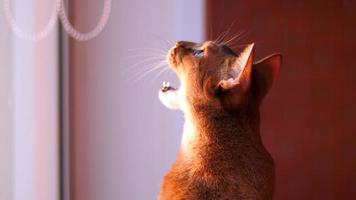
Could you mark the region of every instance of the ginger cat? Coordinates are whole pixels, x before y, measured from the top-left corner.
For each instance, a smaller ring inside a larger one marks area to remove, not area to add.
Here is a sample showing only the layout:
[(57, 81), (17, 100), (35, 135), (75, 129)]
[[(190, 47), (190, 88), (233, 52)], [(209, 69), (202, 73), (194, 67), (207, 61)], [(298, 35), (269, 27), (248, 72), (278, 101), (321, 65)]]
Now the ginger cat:
[(163, 200), (231, 200), (250, 199), (267, 200), (273, 198), (274, 176), (274, 164), (272, 158), (263, 145), (260, 135), (260, 118), (259, 107), (264, 97), (270, 88), (279, 70), (282, 58), (280, 54), (273, 54), (253, 64), (253, 44), (247, 45), (242, 51), (237, 54), (227, 46), (208, 41), (201, 44), (190, 42), (180, 41), (169, 51), (167, 58), (171, 69), (178, 75), (181, 85), (179, 89), (175, 89), (165, 82), (159, 94), (160, 101), (169, 108), (183, 110), (185, 117), (185, 122), (181, 147), (177, 159), (164, 179), (158, 199)]

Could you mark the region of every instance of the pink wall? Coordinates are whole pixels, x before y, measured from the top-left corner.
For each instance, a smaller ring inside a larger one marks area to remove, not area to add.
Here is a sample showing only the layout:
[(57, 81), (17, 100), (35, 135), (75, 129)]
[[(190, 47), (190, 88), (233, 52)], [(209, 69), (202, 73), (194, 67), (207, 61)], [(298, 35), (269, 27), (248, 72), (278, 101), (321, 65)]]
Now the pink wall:
[(208, 17), (207, 30), (212, 27), (214, 38), (236, 20), (236, 24), (232, 30), (232, 34), (244, 29), (248, 31), (247, 36), (240, 43), (256, 41), (256, 55), (260, 58), (276, 51), (281, 52), (284, 56), (284, 61), (279, 79), (266, 99), (262, 107), (262, 132), (264, 142), (276, 161), (277, 168), (276, 199), (298, 200), (303, 199), (351, 199), (356, 198), (356, 150), (356, 128), (355, 124), (356, 106), (356, 69), (354, 55), (356, 51), (356, 28), (355, 24), (356, 14), (356, 2), (343, 0), (313, 1), (218, 1), (208, 0)]

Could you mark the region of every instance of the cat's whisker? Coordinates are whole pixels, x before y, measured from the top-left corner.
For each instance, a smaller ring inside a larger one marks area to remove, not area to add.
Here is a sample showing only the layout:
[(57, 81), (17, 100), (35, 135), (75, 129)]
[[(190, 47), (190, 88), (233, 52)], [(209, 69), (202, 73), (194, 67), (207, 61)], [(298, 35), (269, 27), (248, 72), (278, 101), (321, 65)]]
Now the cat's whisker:
[(237, 21), (235, 20), (234, 20), (229, 27), (227, 31), (227, 33), (224, 38), (223, 37), (221, 41), (222, 41), (226, 40), (224, 39), (227, 38), (231, 31), (232, 27), (233, 27), (235, 22)]
[(157, 55), (141, 54), (135, 54), (127, 56), (123, 59), (128, 60), (135, 61), (138, 59), (136, 58), (143, 59), (159, 59), (163, 60), (167, 58), (167, 55), (159, 55), (155, 54)]
[[(138, 76), (138, 75), (146, 72), (147, 71), (151, 70), (152, 66), (154, 66), (161, 63), (166, 63), (166, 61), (161, 59), (159, 60), (154, 60), (142, 62), (138, 63), (140, 64), (140, 67), (135, 68), (132, 66), (129, 67), (125, 69), (126, 70), (122, 73), (128, 74), (127, 78), (134, 77)], [(138, 64), (136, 63), (135, 65), (137, 66)]]
[(146, 62), (153, 61), (157, 61), (166, 60), (161, 58), (155, 57), (149, 57), (149, 58), (142, 60), (128, 67), (129, 68), (133, 68), (139, 65), (141, 65), (145, 63)]
[(165, 59), (167, 56), (168, 55), (153, 55), (141, 54), (137, 54), (135, 55), (127, 56), (126, 59), (129, 58), (145, 57), (152, 57)]
[(224, 31), (221, 37), (219, 36), (220, 37), (216, 39), (215, 42), (219, 44), (219, 43), (225, 39), (230, 32), (233, 26), (236, 21), (237, 20), (234, 20), (226, 31)]
[[(225, 23), (221, 23), (225, 21), (224, 19), (224, 15), (221, 15), (221, 19), (217, 20), (221, 22), (217, 24), (219, 24), (219, 26), (217, 28), (217, 32), (218, 34), (216, 39), (212, 41), (215, 43), (217, 43), (219, 38), (221, 37), (221, 35), (224, 31), (219, 31), (223, 29), (224, 29), (224, 25), (223, 24)], [(220, 32), (220, 34), (218, 33)]]
[(229, 39), (225, 41), (221, 42), (221, 44), (225, 45), (229, 45), (229, 43), (240, 37), (243, 33), (242, 31), (233, 36)]
[(167, 62), (166, 59), (159, 59), (155, 60), (151, 60), (145, 63), (146, 62), (140, 63), (141, 67), (137, 69), (141, 69), (150, 68), (150, 67), (160, 63), (165, 63)]
[(134, 81), (136, 82), (147, 76), (149, 73), (153, 73), (152, 72), (162, 68), (166, 65), (168, 64), (166, 62), (162, 62), (160, 63), (159, 63), (155, 66), (152, 68), (148, 70), (143, 73), (140, 74)]
[[(168, 65), (166, 58), (168, 49), (170, 49), (174, 44), (173, 42), (166, 39), (164, 39), (158, 35), (153, 35), (161, 42), (155, 43), (158, 44), (163, 44), (162, 41), (166, 44), (164, 46), (168, 45), (168, 46), (167, 50), (163, 50), (167, 48), (153, 48), (149, 47), (139, 48), (130, 49), (127, 51), (140, 52), (139, 54), (130, 56), (131, 58), (148, 57), (148, 58), (134, 64), (129, 67), (129, 71), (133, 73), (133, 77), (135, 77), (135, 81), (137, 81), (143, 78), (154, 71), (158, 70), (166, 65)], [(138, 69), (137, 66), (141, 66)], [(150, 54), (154, 54), (155, 55), (150, 55)]]
[(163, 56), (167, 55), (167, 50), (166, 52), (162, 51), (150, 50), (135, 50), (129, 53), (132, 55), (140, 55), (155, 56)]
[(224, 30), (223, 33), (222, 31), (214, 41), (214, 43), (219, 43), (219, 41), (222, 36), (225, 32)]
[(175, 42), (171, 40), (167, 39), (166, 39), (169, 44), (173, 46)]
[(144, 72), (149, 70), (153, 67), (151, 66), (155, 66), (161, 63), (165, 63), (167, 61), (161, 60), (156, 60), (158, 61), (154, 61), (150, 63), (142, 63), (142, 66), (139, 68), (132, 69), (132, 72), (136, 74), (140, 73), (144, 73)]
[(128, 51), (143, 50), (156, 50), (163, 51), (163, 49), (151, 47), (136, 47), (138, 48), (133, 48), (126, 50)]
[(170, 75), (174, 74), (173, 70), (172, 70), (168, 67), (166, 68), (164, 68), (164, 73), (166, 73), (167, 71), (168, 75)]
[(137, 53), (133, 53), (125, 57), (130, 58), (139, 56), (146, 57), (144, 56), (149, 57), (162, 57), (162, 58), (167, 56), (167, 53), (163, 53), (151, 52), (135, 52)]
[(223, 31), (219, 34), (218, 34), (217, 38), (213, 41), (216, 43), (218, 43), (220, 39), (223, 35), (223, 33), (224, 35), (226, 31)]
[[(156, 34), (154, 34), (154, 37), (160, 42), (165, 46), (163, 47), (167, 47), (168, 48), (167, 51), (172, 47), (174, 43), (165, 38), (162, 37)], [(166, 46), (167, 45), (169, 46)]]
[(216, 42), (218, 44), (220, 44), (222, 40), (223, 41), (229, 33), (228, 30), (226, 31), (224, 31), (222, 35)]
[(138, 52), (151, 53), (156, 53), (165, 54), (168, 52), (163, 49), (151, 48), (133, 48), (135, 49), (130, 49), (126, 51), (132, 52), (136, 52), (134, 51)]
[(245, 38), (247, 35), (248, 34), (247, 31), (243, 30), (244, 31), (241, 31), (239, 36), (235, 39), (228, 43), (230, 44), (227, 45), (232, 46), (240, 46), (240, 44), (238, 42)]
[(221, 42), (221, 44), (226, 45), (227, 45), (231, 42), (233, 41), (240, 36), (240, 33), (237, 34), (232, 36), (231, 38), (227, 39), (226, 40)]
[(250, 33), (251, 32), (247, 30), (243, 30), (242, 29), (241, 34), (238, 40), (239, 41), (246, 38)]
[(168, 48), (171, 48), (174, 44), (175, 43), (167, 39), (165, 39), (165, 41), (168, 46)]
[(161, 68), (161, 71), (158, 72), (152, 80), (153, 81), (157, 80), (163, 73), (169, 70), (169, 67), (164, 67), (166, 68)]
[[(164, 63), (162, 61), (160, 62), (153, 63), (149, 65), (146, 65), (150, 67), (146, 67), (139, 70), (133, 73), (133, 74), (127, 77), (130, 78), (130, 81), (134, 80), (137, 81), (142, 78), (148, 74), (152, 71), (154, 71), (160, 68), (156, 66), (161, 65), (163, 65), (160, 63)], [(154, 67), (151, 66), (155, 66), (155, 67)]]
[(144, 70), (137, 71), (139, 72), (137, 74), (139, 75), (144, 74), (148, 72), (151, 72), (153, 69), (153, 72), (156, 68), (160, 68), (162, 64), (163, 65), (167, 64), (167, 62), (163, 61), (158, 61), (160, 62), (151, 63), (150, 65), (146, 65), (149, 67), (144, 68)]

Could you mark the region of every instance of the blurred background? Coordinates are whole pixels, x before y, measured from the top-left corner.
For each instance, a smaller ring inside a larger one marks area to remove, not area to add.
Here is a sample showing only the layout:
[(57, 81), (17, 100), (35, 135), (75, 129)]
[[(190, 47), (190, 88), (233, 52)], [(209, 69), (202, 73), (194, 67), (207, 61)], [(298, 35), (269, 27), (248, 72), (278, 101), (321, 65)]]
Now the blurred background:
[(133, 200), (156, 199), (162, 179), (174, 160), (180, 144), (183, 119), (182, 112), (168, 110), (160, 104), (157, 95), (163, 80), (178, 86), (176, 77), (162, 62), (167, 51), (177, 40), (188, 40), (197, 42), (224, 37), (230, 39), (242, 32), (240, 37), (233, 39), (232, 45), (245, 44), (255, 42), (255, 60), (275, 52), (283, 53), (284, 60), (280, 75), (261, 107), (262, 117), (261, 131), (264, 143), (276, 161), (276, 182), (275, 199), (356, 199), (356, 129), (355, 125), (356, 107), (356, 66), (353, 55), (356, 50), (356, 1), (350, 0), (268, 0), (241, 0), (235, 1), (189, 0), (101, 0), (52, 1), (38, 0), (27, 1), (15, 0), (0, 0), (0, 200)]

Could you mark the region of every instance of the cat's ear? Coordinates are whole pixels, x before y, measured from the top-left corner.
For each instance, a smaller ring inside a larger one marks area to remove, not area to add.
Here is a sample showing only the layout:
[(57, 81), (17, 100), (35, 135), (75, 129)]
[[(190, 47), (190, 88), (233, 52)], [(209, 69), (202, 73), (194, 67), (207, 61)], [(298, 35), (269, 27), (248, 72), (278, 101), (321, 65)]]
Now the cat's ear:
[(269, 56), (268, 56), (253, 64), (252, 70), (253, 92), (258, 101), (261, 102), (270, 89), (278, 74), (282, 61), (282, 55), (280, 54), (273, 54)]
[(218, 91), (221, 92), (229, 92), (237, 89), (246, 91), (249, 86), (250, 86), (251, 82), (251, 78), (252, 68), (253, 63), (254, 43), (247, 45), (240, 55), (236, 58), (233, 65), (231, 69), (233, 72), (230, 74), (234, 74), (233, 78), (232, 78), (225, 80), (221, 80), (218, 84)]

